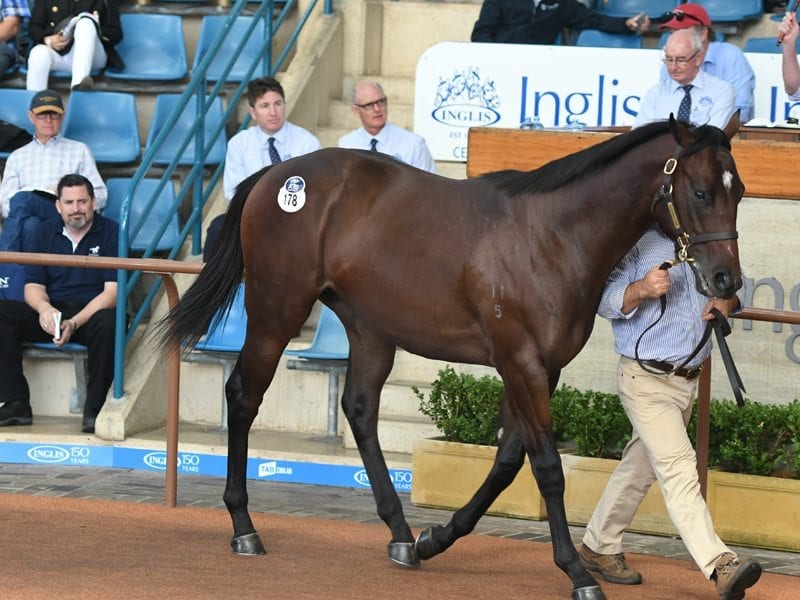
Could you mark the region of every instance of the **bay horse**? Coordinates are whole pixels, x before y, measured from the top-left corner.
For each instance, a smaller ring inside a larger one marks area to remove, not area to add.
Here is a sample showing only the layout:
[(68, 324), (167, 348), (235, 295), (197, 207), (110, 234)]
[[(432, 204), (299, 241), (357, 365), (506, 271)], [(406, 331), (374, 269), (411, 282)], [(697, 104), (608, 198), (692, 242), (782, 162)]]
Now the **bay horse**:
[[(742, 284), (735, 227), (738, 204), (744, 192), (731, 152), (730, 139), (739, 129), (738, 113), (722, 130), (709, 126), (692, 128), (673, 119), (646, 125), (528, 172), (502, 171), (468, 180), (453, 180), (424, 172), (376, 152), (328, 148), (263, 169), (240, 184), (225, 219), (217, 251), (162, 324), (162, 344), (171, 341), (191, 346), (201, 337), (217, 310), (228, 308), (243, 277), (248, 324), (244, 346), (226, 386), (229, 437), (227, 478), (224, 499), (233, 521), (233, 552), (250, 556), (266, 552), (247, 509), (246, 470), (249, 431), (284, 349), (319, 299), (338, 315), (348, 334), (350, 353), (342, 404), (372, 486), (378, 513), (390, 529), (389, 558), (400, 565), (414, 566), (440, 552), (467, 533), (521, 467), (526, 453), (546, 505), (556, 565), (571, 578), (574, 599), (603, 600), (605, 596), (594, 578), (581, 565), (568, 531), (563, 500), (564, 479), (553, 433), (549, 402), (562, 369), (588, 341), (606, 278), (616, 264), (650, 226), (656, 225), (675, 239), (679, 257), (691, 261), (699, 290), (706, 295), (730, 298)], [(377, 435), (380, 391), (391, 370), (397, 346), (426, 358), (494, 366), (504, 382), (503, 425), (496, 461), (485, 483), (447, 526), (428, 529), (415, 541), (388, 473)]]

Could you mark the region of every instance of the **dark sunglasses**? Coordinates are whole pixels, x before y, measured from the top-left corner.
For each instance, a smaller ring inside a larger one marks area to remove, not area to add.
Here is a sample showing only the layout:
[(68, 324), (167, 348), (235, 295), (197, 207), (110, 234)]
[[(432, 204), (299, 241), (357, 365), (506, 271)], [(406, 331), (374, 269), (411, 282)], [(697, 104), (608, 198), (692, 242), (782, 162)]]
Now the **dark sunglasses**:
[(679, 10), (677, 10), (664, 13), (664, 14), (660, 20), (662, 22), (666, 22), (670, 20), (674, 19), (680, 22), (687, 18), (692, 20), (702, 25), (702, 21), (697, 17)]

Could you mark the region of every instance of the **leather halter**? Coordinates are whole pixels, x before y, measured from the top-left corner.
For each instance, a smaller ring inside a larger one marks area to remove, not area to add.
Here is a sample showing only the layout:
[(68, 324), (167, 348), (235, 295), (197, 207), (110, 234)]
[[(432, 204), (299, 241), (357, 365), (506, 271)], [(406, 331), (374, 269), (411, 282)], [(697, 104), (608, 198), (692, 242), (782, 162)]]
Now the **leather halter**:
[[(660, 321), (666, 311), (666, 293), (660, 297), (661, 309), (659, 317), (641, 333), (635, 345), (635, 359), (640, 368), (652, 374), (669, 375), (683, 368), (697, 355), (708, 340), (713, 330), (715, 334), (726, 371), (738, 406), (743, 407), (744, 401), (742, 393), (746, 391), (729, 349), (724, 338), (731, 332), (728, 322), (717, 309), (712, 308), (713, 318), (708, 321), (702, 338), (691, 354), (682, 363), (669, 372), (655, 371), (647, 367), (639, 357), (638, 349), (644, 335)], [(695, 262), (689, 255), (689, 248), (693, 244), (729, 239), (738, 239), (738, 231), (689, 235), (682, 226), (672, 196), (672, 177), (677, 167), (682, 147), (677, 146), (672, 157), (667, 160), (663, 168), (664, 181), (651, 204), (651, 212), (655, 217), (655, 208), (659, 201), (664, 200), (677, 233), (676, 246), (676, 260), (663, 263), (660, 268), (666, 270), (681, 262)]]
[(664, 181), (655, 195), (651, 204), (651, 212), (655, 217), (655, 210), (658, 203), (663, 200), (665, 202), (677, 235), (676, 242), (676, 262), (694, 262), (689, 255), (689, 247), (694, 244), (731, 239), (738, 239), (738, 232), (734, 231), (699, 234), (690, 234), (686, 232), (680, 220), (673, 198), (672, 177), (677, 168), (682, 149), (680, 146), (676, 146), (673, 156), (668, 159), (663, 167)]

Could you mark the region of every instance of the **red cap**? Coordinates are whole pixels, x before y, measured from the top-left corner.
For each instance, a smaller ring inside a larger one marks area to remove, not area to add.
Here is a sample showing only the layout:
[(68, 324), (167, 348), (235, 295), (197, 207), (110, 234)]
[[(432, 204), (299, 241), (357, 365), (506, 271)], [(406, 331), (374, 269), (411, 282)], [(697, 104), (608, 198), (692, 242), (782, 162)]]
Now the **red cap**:
[(672, 30), (684, 29), (699, 25), (711, 28), (711, 20), (704, 7), (698, 4), (690, 3), (677, 6), (670, 14), (672, 18), (659, 26), (659, 30), (663, 30), (667, 29)]

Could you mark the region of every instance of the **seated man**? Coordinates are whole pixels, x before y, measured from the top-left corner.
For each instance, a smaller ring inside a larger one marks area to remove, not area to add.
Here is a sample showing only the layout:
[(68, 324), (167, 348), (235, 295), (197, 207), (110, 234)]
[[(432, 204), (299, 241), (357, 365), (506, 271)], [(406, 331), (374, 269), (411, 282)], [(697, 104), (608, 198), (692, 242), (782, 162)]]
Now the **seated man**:
[[(710, 17), (704, 7), (699, 4), (689, 3), (677, 6), (670, 14), (672, 18), (660, 26), (660, 30), (674, 31), (690, 28), (698, 32), (701, 38), (703, 47), (703, 58), (701, 69), (705, 72), (731, 84), (735, 88), (736, 98), (736, 106), (740, 111), (740, 120), (744, 123), (752, 119), (754, 115), (754, 98), (755, 76), (752, 68), (740, 48), (732, 44), (716, 41), (715, 34)], [(660, 80), (665, 81), (670, 77), (667, 68), (662, 68)]]
[(434, 161), (425, 141), (421, 136), (388, 122), (388, 98), (381, 85), (373, 81), (360, 81), (353, 89), (351, 98), (353, 114), (360, 119), (362, 127), (341, 137), (337, 145), (342, 148), (371, 150), (387, 154), (405, 163), (432, 173), (436, 173)]
[(706, 72), (701, 69), (703, 61), (702, 42), (699, 32), (693, 29), (682, 29), (671, 33), (665, 45), (663, 62), (668, 70), (669, 77), (647, 91), (642, 100), (634, 125), (636, 127), (652, 121), (667, 119), (671, 113), (679, 120), (696, 125), (712, 125), (723, 129), (734, 113), (735, 91), (732, 85)]
[(88, 178), (94, 187), (98, 211), (106, 206), (107, 191), (98, 171), (93, 157), (86, 144), (59, 136), (65, 107), (57, 91), (45, 90), (34, 95), (31, 99), (28, 117), (34, 126), (35, 134), (31, 142), (11, 153), (7, 160), (0, 188), (0, 212), (5, 221), (0, 239), (0, 250), (17, 251), (27, 251), (30, 244), (30, 236), (36, 223), (58, 217), (54, 201), (56, 184), (66, 173), (78, 173)]
[(18, 63), (18, 57), (16, 47), (16, 37), (19, 33), (23, 23), (30, 18), (30, 12), (25, 0), (0, 0), (0, 77), (10, 67)]
[[(285, 92), (281, 84), (271, 76), (251, 80), (247, 87), (248, 111), (255, 125), (239, 132), (228, 141), (223, 178), (223, 195), (230, 204), (239, 183), (267, 165), (279, 163), (320, 149), (319, 140), (306, 129), (287, 121)], [(210, 223), (203, 252), (204, 262), (208, 262), (215, 248), (225, 215), (218, 216)]]
[(584, 4), (576, 0), (484, 0), (478, 19), (475, 24), (471, 36), (471, 42), (515, 43), (530, 44), (553, 44), (563, 29), (568, 28), (572, 30), (595, 29), (610, 33), (632, 34), (647, 31), (650, 21), (646, 14), (636, 15), (626, 19), (606, 16), (591, 10)]
[[(115, 321), (115, 309), (117, 293), (116, 270), (30, 265), (26, 267), (25, 301), (0, 300), (0, 402), (0, 426), (30, 425), (32, 421), (29, 388), (23, 372), (22, 351), (24, 342), (53, 342), (59, 346), (71, 341), (86, 345), (88, 349), (88, 370), (87, 391), (81, 430), (85, 433), (94, 433), (96, 417), (104, 403), (113, 378)], [(47, 221), (37, 226), (30, 251), (56, 254), (90, 256), (118, 256), (118, 224), (95, 213), (98, 207), (91, 182), (80, 174), (68, 174), (58, 182), (55, 206), (60, 218)]]

